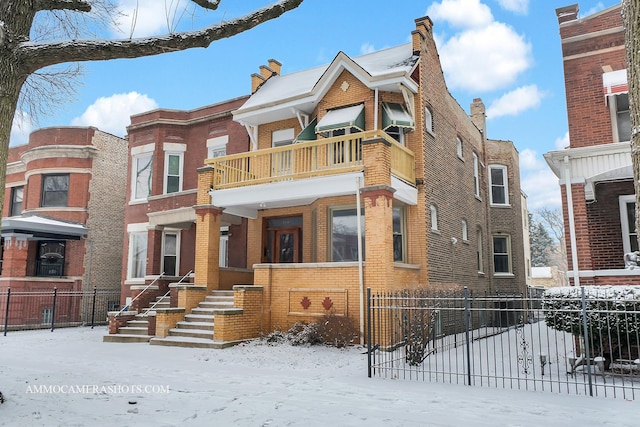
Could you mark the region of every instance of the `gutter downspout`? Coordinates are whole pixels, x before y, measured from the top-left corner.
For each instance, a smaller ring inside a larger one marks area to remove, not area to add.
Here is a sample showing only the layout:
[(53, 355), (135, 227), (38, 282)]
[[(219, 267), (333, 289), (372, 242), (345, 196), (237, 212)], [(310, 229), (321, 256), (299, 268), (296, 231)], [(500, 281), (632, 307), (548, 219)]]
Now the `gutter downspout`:
[(364, 346), (364, 291), (363, 268), (362, 239), (361, 212), (360, 187), (361, 179), (358, 175), (356, 179), (356, 200), (357, 222), (358, 257), (358, 274), (359, 284), (360, 320), (359, 330), (360, 328), (360, 344)]
[(574, 213), (571, 186), (571, 173), (570, 169), (569, 156), (564, 156), (565, 172), (564, 174), (568, 213), (569, 217), (569, 221), (570, 243), (572, 255), (572, 264), (574, 279), (574, 286), (580, 286), (579, 271), (577, 253), (577, 249)]

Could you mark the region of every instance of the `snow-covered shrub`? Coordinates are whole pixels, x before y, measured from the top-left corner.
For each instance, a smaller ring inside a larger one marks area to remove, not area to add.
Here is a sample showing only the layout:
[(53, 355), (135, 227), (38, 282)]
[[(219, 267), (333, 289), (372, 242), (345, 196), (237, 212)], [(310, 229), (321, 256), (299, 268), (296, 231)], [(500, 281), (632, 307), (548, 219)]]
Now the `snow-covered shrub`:
[(352, 319), (346, 316), (340, 316), (333, 314), (328, 314), (317, 324), (319, 337), (324, 344), (334, 346), (338, 348), (344, 348), (354, 343), (358, 338), (360, 334)]

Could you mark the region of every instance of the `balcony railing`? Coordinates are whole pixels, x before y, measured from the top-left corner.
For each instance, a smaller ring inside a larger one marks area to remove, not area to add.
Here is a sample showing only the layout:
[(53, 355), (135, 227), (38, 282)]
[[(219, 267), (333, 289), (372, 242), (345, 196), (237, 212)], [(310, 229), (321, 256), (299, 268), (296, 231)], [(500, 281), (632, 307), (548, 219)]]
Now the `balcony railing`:
[(411, 184), (415, 184), (415, 159), (413, 153), (382, 131), (369, 131), (359, 133), (278, 147), (208, 159), (204, 163), (213, 166), (216, 172), (213, 185), (214, 189), (222, 189), (337, 174), (364, 170), (362, 154), (362, 141), (377, 138), (383, 138), (391, 144), (391, 170), (393, 174)]

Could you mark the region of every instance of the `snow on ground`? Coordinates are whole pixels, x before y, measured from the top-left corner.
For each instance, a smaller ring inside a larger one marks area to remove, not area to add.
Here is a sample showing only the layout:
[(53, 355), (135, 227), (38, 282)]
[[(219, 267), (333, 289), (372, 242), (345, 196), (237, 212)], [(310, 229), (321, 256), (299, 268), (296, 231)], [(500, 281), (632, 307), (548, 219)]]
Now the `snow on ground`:
[(105, 327), (14, 332), (0, 337), (0, 389), (6, 400), (0, 407), (0, 426), (112, 426), (125, 425), (148, 426), (379, 426), (638, 426), (640, 414), (640, 400), (630, 401), (536, 392), (367, 377), (366, 355), (360, 347), (341, 350), (324, 347), (294, 347), (287, 345), (270, 346), (258, 341), (222, 350), (177, 348), (136, 344), (102, 343)]

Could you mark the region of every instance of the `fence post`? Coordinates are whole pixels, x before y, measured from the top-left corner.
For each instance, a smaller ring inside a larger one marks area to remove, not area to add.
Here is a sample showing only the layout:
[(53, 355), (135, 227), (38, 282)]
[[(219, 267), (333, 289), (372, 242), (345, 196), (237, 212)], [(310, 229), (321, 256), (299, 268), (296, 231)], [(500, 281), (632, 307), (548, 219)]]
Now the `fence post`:
[(367, 288), (366, 294), (367, 296), (367, 349), (368, 359), (367, 357), (368, 363), (368, 377), (371, 378), (372, 374), (372, 368), (371, 370), (372, 362), (372, 348), (371, 341), (372, 337), (371, 314), (371, 288)]
[(585, 354), (589, 387), (589, 392), (590, 396), (593, 396), (593, 392), (592, 379), (590, 349), (588, 327), (587, 317), (586, 310), (586, 301), (585, 290), (584, 286), (581, 286), (582, 311), (583, 325), (583, 329), (585, 345)]
[(95, 311), (96, 300), (97, 288), (98, 287), (94, 286), (93, 295), (92, 306), (91, 325), (91, 329), (95, 328), (94, 327)]
[(51, 328), (51, 332), (53, 332), (55, 327), (55, 315), (56, 309), (57, 291), (57, 287), (54, 287), (53, 294), (53, 304), (52, 311)]
[(470, 323), (470, 311), (468, 295), (468, 288), (465, 286), (463, 291), (464, 295), (464, 301), (465, 323), (465, 337), (466, 345), (467, 367), (467, 377), (468, 385), (471, 386), (471, 370), (470, 347), (470, 339), (469, 335)]
[(4, 336), (6, 336), (8, 327), (8, 323), (9, 309), (10, 299), (11, 289), (9, 286), (7, 289), (7, 296), (5, 314), (4, 334)]

